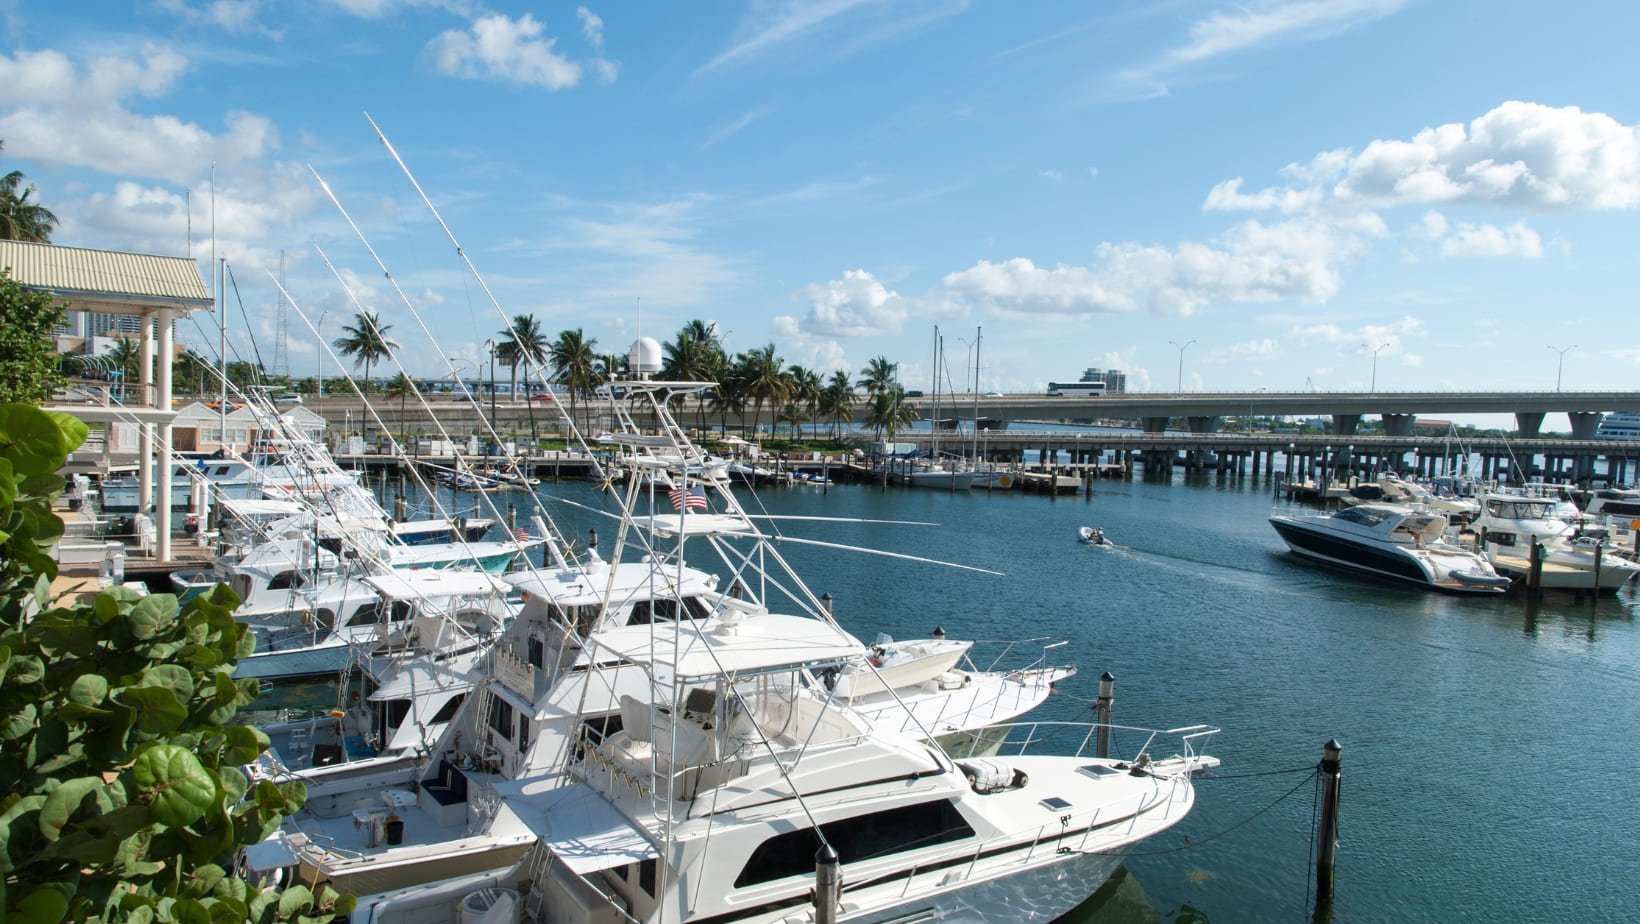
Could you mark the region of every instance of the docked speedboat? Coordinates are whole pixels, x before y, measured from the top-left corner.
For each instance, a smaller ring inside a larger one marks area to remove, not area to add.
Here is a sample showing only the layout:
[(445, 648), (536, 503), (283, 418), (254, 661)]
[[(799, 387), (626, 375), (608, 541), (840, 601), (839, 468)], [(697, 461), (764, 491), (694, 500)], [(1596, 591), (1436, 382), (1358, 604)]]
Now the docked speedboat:
[(1502, 593), (1510, 580), (1498, 574), (1484, 558), (1444, 539), (1449, 520), (1440, 514), (1398, 505), (1367, 503), (1341, 509), (1332, 514), (1272, 514), (1270, 523), (1295, 555), (1329, 565), (1445, 591), (1463, 593)]

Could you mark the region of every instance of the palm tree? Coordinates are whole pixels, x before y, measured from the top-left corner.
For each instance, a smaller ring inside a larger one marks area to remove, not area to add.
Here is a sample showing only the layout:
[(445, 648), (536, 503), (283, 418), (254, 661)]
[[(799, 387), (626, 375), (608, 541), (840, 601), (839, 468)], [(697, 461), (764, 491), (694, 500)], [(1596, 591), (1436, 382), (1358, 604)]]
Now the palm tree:
[(344, 336), (334, 341), (333, 345), (345, 356), (352, 356), (356, 368), (362, 364), (365, 371), (362, 392), (368, 392), (370, 380), (370, 367), (375, 361), (389, 357), (392, 351), (400, 346), (386, 337), (392, 325), (381, 325), (378, 313), (359, 311), (353, 325), (343, 325)]
[(892, 443), (900, 430), (911, 426), (917, 420), (917, 414), (914, 408), (904, 400), (903, 389), (895, 384), (890, 388), (880, 393), (871, 399), (871, 404), (865, 422), (872, 426), (878, 435), (885, 435), (886, 441)]
[(215, 365), (190, 346), (173, 362), (173, 380), (183, 385), (193, 384), (197, 385), (197, 395), (205, 394), (205, 382), (208, 376), (214, 375)]
[(865, 369), (861, 370), (861, 379), (856, 383), (856, 387), (865, 389), (869, 398), (874, 398), (885, 393), (897, 385), (897, 363), (891, 363), (885, 356), (878, 356), (870, 361)]
[(741, 354), (736, 359), (741, 386), (745, 394), (754, 404), (753, 432), (756, 433), (763, 404), (767, 401), (777, 408), (788, 397), (790, 383), (782, 369), (782, 359), (775, 354), (776, 346), (772, 343)]
[(832, 375), (821, 392), (818, 414), (832, 421), (832, 439), (839, 438), (841, 420), (846, 419), (852, 420), (854, 397), (853, 386), (846, 372), (837, 369)]
[(595, 352), (596, 338), (586, 338), (582, 328), (561, 331), (557, 338), (547, 348), (547, 360), (553, 370), (553, 381), (563, 385), (569, 394), (571, 419), (575, 416), (578, 397), (584, 394), (590, 394), (598, 382), (598, 360)]
[(384, 393), (387, 398), (399, 398), (401, 406), (400, 425), (401, 440), (407, 436), (407, 415), (405, 407), (405, 402), (409, 395), (414, 394), (417, 390), (414, 383), (405, 372), (401, 371), (386, 384)]
[(540, 366), (545, 360), (549, 344), (539, 321), (531, 314), (521, 314), (514, 317), (509, 328), (500, 332), (497, 344), (497, 358), (510, 368), (512, 391), (516, 399), (519, 374), (519, 366), (523, 365), (526, 381), (531, 366)]
[(140, 350), (134, 337), (118, 337), (105, 355), (120, 384), (119, 392), (121, 404), (126, 400), (126, 387), (140, 382), (140, 369), (141, 363)]
[(18, 193), (25, 176), (19, 171), (14, 170), (0, 177), (0, 239), (5, 239), (39, 243), (48, 242), (51, 233), (59, 222), (57, 218), (49, 209), (28, 200), (36, 188), (31, 184)]
[(818, 409), (822, 392), (822, 384), (818, 373), (802, 366), (794, 364), (788, 368), (786, 375), (790, 387), (789, 400), (798, 407), (803, 420), (814, 421), (818, 416)]
[[(704, 381), (719, 382), (724, 369), (725, 361), (721, 341), (713, 323), (694, 319), (680, 329), (675, 340), (663, 345), (663, 364), (662, 373), (666, 378), (677, 381)], [(705, 403), (697, 403), (697, 427), (704, 428)]]

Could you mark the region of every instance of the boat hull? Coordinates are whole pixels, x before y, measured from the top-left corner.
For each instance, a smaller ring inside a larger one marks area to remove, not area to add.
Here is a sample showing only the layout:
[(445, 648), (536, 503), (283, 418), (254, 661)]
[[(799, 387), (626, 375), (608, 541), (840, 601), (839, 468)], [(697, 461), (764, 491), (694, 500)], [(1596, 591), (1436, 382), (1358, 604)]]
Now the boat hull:
[(1293, 519), (1278, 516), (1269, 518), (1273, 527), (1294, 554), (1311, 561), (1359, 573), (1453, 593), (1495, 594), (1502, 591), (1508, 581), (1477, 580), (1474, 584), (1459, 580), (1449, 582), (1439, 581), (1411, 552), (1364, 542), (1355, 542), (1338, 535), (1311, 528)]

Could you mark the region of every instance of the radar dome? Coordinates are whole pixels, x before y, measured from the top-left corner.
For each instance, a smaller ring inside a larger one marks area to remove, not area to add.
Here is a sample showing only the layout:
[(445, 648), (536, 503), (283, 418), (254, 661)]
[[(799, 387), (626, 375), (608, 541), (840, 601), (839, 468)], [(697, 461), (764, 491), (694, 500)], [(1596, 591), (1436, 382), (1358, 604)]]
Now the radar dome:
[(642, 376), (654, 374), (661, 370), (662, 349), (660, 343), (652, 337), (640, 337), (633, 343), (628, 356), (629, 367), (632, 373)]

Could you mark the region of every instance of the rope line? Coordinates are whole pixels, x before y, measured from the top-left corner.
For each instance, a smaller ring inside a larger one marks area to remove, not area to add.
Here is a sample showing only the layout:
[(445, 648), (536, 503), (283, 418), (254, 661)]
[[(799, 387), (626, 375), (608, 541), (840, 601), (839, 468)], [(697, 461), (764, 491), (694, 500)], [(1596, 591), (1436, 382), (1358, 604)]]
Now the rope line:
[(1210, 772), (1197, 775), (1197, 781), (1210, 781), (1234, 780), (1300, 773), (1311, 773), (1317, 770), (1316, 765), (1308, 765), (1302, 767), (1287, 769), (1224, 775), (1215, 774)]
[[(1302, 788), (1309, 779), (1305, 779), (1264, 807), (1245, 818), (1217, 832), (1202, 838), (1189, 840), (1181, 846), (1154, 851), (1123, 851), (1115, 854), (1124, 857), (1161, 856), (1190, 850), (1220, 838), (1243, 826), (1268, 812)], [(1315, 777), (1319, 778), (1318, 768), (1310, 768)]]

